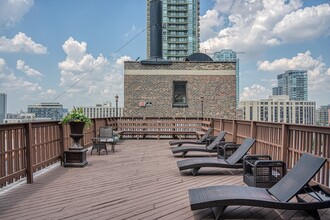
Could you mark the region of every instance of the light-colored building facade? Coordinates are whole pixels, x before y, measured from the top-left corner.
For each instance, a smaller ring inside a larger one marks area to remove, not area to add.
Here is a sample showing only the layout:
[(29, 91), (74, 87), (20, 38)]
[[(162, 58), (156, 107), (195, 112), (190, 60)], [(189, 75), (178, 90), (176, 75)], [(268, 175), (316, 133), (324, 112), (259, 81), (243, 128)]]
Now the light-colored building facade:
[(6, 118), (7, 112), (7, 94), (3, 93), (0, 93), (0, 124), (3, 123), (5, 118)]
[(149, 65), (144, 65), (140, 62), (125, 61), (124, 66), (124, 117), (203, 117), (235, 118), (236, 100), (236, 77), (235, 75), (236, 67), (234, 62), (213, 62), (215, 61), (203, 62), (195, 61), (191, 62), (175, 61), (170, 65), (163, 65), (159, 64)]
[(20, 112), (22, 113), (14, 114), (8, 114), (7, 120), (6, 118), (4, 121), (4, 123), (24, 123), (28, 122), (45, 121), (50, 121), (53, 119), (49, 118), (36, 118), (34, 113), (28, 113)]
[(272, 94), (275, 95), (288, 95), (290, 100), (300, 100), (307, 101), (308, 99), (308, 80), (307, 71), (305, 70), (287, 70), (286, 72), (277, 76), (277, 80), (278, 86), (273, 88), (272, 90)]
[(316, 121), (315, 118), (316, 103), (312, 101), (298, 101), (290, 100), (288, 96), (270, 96), (269, 99), (264, 99), (253, 101), (240, 101), (240, 107), (243, 111), (243, 119), (246, 120), (262, 121), (269, 122), (279, 122), (299, 124), (314, 125)]
[(60, 120), (63, 118), (64, 112), (63, 105), (59, 103), (52, 102), (50, 103), (44, 103), (32, 105), (28, 105), (28, 113), (34, 113), (36, 118), (50, 118), (53, 120)]
[(239, 60), (237, 57), (237, 53), (230, 49), (223, 49), (218, 52), (215, 52), (213, 56), (213, 60), (215, 61), (226, 62), (235, 62), (236, 64), (236, 107), (238, 107), (239, 103)]
[(318, 125), (329, 126), (330, 124), (330, 116), (329, 118), (330, 110), (330, 105), (327, 105), (323, 106), (319, 106), (321, 107), (317, 109), (317, 123)]
[[(163, 58), (167, 60), (180, 61), (184, 60), (188, 56), (199, 51), (199, 44), (200, 26), (199, 28), (200, 0), (163, 0)], [(150, 46), (148, 42), (150, 41), (150, 22), (149, 18), (150, 12), (150, 1), (152, 0), (147, 0), (147, 58), (150, 58)]]
[(118, 108), (112, 106), (111, 102), (107, 102), (109, 103), (99, 104), (95, 105), (97, 106), (81, 106), (77, 108), (82, 108), (84, 115), (85, 115), (90, 118), (102, 118), (117, 117), (122, 117), (123, 115), (123, 109), (122, 107), (118, 107)]

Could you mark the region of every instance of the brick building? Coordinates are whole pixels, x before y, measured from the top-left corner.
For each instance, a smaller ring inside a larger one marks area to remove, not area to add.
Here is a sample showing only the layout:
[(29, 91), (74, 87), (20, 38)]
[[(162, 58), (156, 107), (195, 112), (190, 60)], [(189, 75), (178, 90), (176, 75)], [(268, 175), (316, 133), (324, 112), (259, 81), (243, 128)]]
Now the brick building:
[(202, 117), (235, 118), (236, 98), (236, 77), (235, 75), (236, 67), (234, 62), (217, 62), (211, 61), (207, 62), (191, 61), (178, 61), (168, 65), (155, 64), (151, 65), (147, 65), (140, 62), (127, 61), (124, 65), (124, 117)]

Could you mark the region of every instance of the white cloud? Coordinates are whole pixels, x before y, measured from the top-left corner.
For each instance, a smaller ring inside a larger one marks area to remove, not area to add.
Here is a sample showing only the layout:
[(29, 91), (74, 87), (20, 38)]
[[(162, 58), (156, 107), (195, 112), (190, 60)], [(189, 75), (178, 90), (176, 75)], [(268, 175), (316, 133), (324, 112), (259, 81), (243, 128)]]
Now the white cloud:
[(124, 37), (128, 37), (138, 29), (136, 27), (133, 23), (133, 25), (129, 31), (125, 34), (124, 33)]
[(110, 63), (101, 53), (98, 57), (95, 57), (91, 54), (87, 53), (87, 42), (80, 42), (70, 37), (63, 45), (63, 49), (67, 56), (66, 59), (58, 64), (59, 68), (61, 72), (60, 85), (64, 90), (65, 94), (61, 96), (58, 101), (69, 107), (74, 100), (75, 105), (89, 105), (93, 103), (101, 103), (112, 100), (116, 94), (123, 98), (123, 64), (125, 60), (131, 60), (130, 56), (125, 56), (118, 58), (114, 63)]
[[(211, 53), (225, 48), (229, 48), (238, 51), (243, 51), (248, 53), (250, 58), (269, 47), (285, 43), (295, 42), (297, 40), (310, 40), (319, 37), (329, 35), (329, 27), (330, 5), (326, 4), (302, 9), (303, 5), (301, 0), (241, 0), (217, 0), (214, 8), (201, 17), (201, 21), (205, 21), (207, 24), (201, 24), (201, 29), (206, 30), (205, 33), (201, 32), (201, 39), (208, 39), (200, 43), (201, 51), (208, 51)], [(217, 34), (214, 33), (217, 27), (221, 27)], [(216, 26), (216, 20), (222, 25)]]
[(214, 10), (208, 10), (205, 15), (204, 15), (200, 17), (200, 27), (201, 39), (199, 40), (203, 41), (211, 37), (216, 37), (216, 36), (220, 29), (224, 24), (224, 18), (222, 15), (221, 17), (219, 13), (217, 10), (213, 9)]
[(2, 91), (8, 94), (8, 105), (9, 109), (14, 109), (14, 111), (19, 111), (20, 109), (15, 109), (19, 101), (20, 105), (18, 106), (26, 106), (30, 104), (40, 103), (41, 100), (49, 101), (51, 99), (55, 92), (54, 90), (44, 90), (39, 83), (27, 80), (23, 77), (17, 77), (14, 71), (11, 67), (10, 68), (4, 59), (0, 58), (0, 87)]
[(27, 81), (22, 78), (16, 76), (13, 70), (9, 67), (8, 66), (5, 60), (0, 58), (0, 75), (2, 80), (1, 85), (1, 87), (6, 91), (14, 91), (18, 89), (22, 91), (41, 91), (41, 87), (37, 84), (39, 83), (34, 83)]
[(25, 73), (28, 76), (33, 77), (37, 79), (41, 79), (39, 78), (43, 77), (43, 74), (36, 70), (25, 64), (25, 61), (21, 60), (17, 60), (17, 63), (16, 68), (21, 71)]
[(244, 101), (255, 100), (265, 99), (269, 97), (271, 94), (271, 90), (264, 87), (258, 84), (253, 84), (253, 85), (249, 87), (245, 87), (244, 86), (243, 91), (240, 95), (240, 101)]
[(13, 26), (22, 19), (22, 18), (30, 9), (34, 4), (34, 0), (1, 0), (0, 3), (0, 28), (3, 27), (8, 27)]
[(116, 64), (123, 66), (123, 65), (125, 61), (130, 61), (133, 59), (129, 56), (124, 56), (120, 57), (120, 58), (116, 60)]
[(330, 4), (324, 4), (316, 6), (297, 10), (285, 16), (281, 21), (277, 23), (273, 29), (272, 33), (286, 43), (301, 41), (307, 39), (311, 40), (321, 36), (328, 36), (330, 33)]
[(0, 52), (23, 52), (39, 54), (43, 54), (47, 53), (47, 48), (44, 46), (40, 44), (34, 42), (30, 37), (26, 36), (26, 34), (21, 32), (17, 33), (12, 39), (8, 39), (4, 36), (0, 37)]

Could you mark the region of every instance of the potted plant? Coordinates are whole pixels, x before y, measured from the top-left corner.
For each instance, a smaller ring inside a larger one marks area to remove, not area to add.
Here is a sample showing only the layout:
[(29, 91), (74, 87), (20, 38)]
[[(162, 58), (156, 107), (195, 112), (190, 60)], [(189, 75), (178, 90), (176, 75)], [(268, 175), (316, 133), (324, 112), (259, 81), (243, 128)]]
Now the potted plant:
[(89, 126), (92, 124), (91, 119), (84, 115), (83, 112), (82, 108), (76, 108), (74, 107), (71, 112), (64, 117), (61, 121), (62, 124), (69, 124), (71, 133), (70, 136), (74, 141), (73, 145), (70, 147), (68, 151), (64, 151), (64, 166), (67, 167), (82, 167), (86, 165), (87, 164), (86, 157), (86, 153), (87, 149), (84, 149), (80, 144), (80, 139), (84, 136), (83, 131), (85, 126)]
[(83, 125), (90, 126), (92, 124), (91, 119), (84, 115), (83, 112), (82, 108), (76, 108), (74, 107), (71, 112), (64, 117), (61, 121), (63, 124), (79, 122), (85, 124)]

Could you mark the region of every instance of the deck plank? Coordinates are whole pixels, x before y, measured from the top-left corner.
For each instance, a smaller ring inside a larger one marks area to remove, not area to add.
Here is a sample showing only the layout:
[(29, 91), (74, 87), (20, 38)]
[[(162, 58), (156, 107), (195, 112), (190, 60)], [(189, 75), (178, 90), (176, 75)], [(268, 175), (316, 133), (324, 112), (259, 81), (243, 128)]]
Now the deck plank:
[[(210, 168), (201, 169), (198, 176), (193, 177), (187, 172), (180, 173), (175, 162), (184, 158), (173, 157), (167, 140), (147, 140), (122, 140), (116, 147), (116, 153), (109, 152), (107, 156), (103, 151), (100, 155), (88, 153), (88, 165), (83, 168), (64, 168), (59, 165), (47, 172), (35, 178), (33, 184), (22, 184), (6, 192), (0, 194), (0, 220), (15, 219), (134, 219), (214, 219), (211, 209), (190, 211), (187, 189), (215, 185), (244, 185), (242, 178), (242, 171)], [(258, 218), (273, 219), (311, 219), (305, 212), (277, 210), (255, 207), (246, 207), (236, 206), (227, 208), (224, 214), (224, 219), (254, 219)], [(330, 214), (329, 209), (320, 210), (321, 219), (327, 219)], [(197, 156), (199, 152), (192, 152), (190, 156)]]

